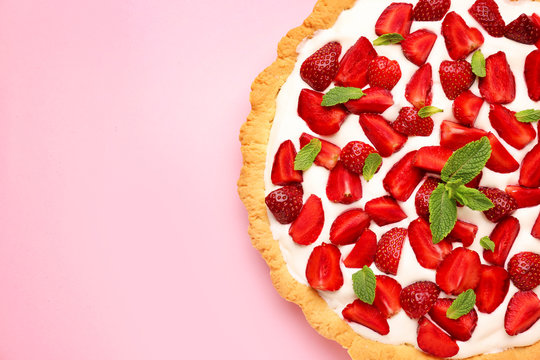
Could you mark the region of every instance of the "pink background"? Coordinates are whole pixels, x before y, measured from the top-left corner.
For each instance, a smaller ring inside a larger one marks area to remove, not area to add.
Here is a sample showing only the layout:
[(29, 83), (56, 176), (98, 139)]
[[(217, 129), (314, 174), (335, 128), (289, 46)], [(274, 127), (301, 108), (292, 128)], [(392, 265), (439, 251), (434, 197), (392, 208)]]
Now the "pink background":
[(235, 191), (241, 163), (237, 132), (249, 112), (249, 88), (256, 75), (274, 60), (277, 42), (289, 29), (297, 25), (309, 14), (316, 0), (230, 0), (226, 1), (148, 0), (2, 0), (0, 8), (0, 360), (171, 359), (348, 359), (345, 350), (312, 331), (298, 307), (281, 299), (271, 285), (266, 265), (248, 241), (246, 213)]

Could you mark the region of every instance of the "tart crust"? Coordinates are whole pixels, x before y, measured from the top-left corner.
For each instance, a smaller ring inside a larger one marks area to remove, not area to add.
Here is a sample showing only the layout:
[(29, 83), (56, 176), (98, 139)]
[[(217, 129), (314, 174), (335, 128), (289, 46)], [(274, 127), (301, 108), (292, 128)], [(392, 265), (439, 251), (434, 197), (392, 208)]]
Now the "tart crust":
[[(302, 25), (289, 31), (279, 43), (277, 51), (277, 59), (256, 78), (251, 87), (250, 101), (252, 109), (246, 121), (242, 126), (240, 132), (241, 149), (243, 157), (243, 165), (238, 183), (238, 193), (248, 212), (249, 224), (249, 233), (253, 245), (262, 255), (269, 267), (272, 281), (274, 286), (283, 298), (300, 306), (306, 318), (312, 327), (323, 336), (339, 343), (346, 349), (353, 360), (418, 360), (439, 359), (422, 352), (411, 345), (390, 345), (367, 339), (358, 334), (330, 308), (314, 289), (299, 283), (290, 275), (281, 253), (278, 241), (274, 240), (271, 231), (265, 203), (264, 176), (267, 144), (276, 109), (276, 98), (281, 87), (292, 72), (298, 55), (296, 49), (305, 38), (309, 38), (318, 30), (330, 28), (335, 22), (341, 12), (352, 7), (356, 0), (318, 0), (313, 11)], [(540, 359), (540, 341), (530, 346), (509, 349), (499, 353), (479, 355), (467, 358), (471, 360), (531, 360)]]

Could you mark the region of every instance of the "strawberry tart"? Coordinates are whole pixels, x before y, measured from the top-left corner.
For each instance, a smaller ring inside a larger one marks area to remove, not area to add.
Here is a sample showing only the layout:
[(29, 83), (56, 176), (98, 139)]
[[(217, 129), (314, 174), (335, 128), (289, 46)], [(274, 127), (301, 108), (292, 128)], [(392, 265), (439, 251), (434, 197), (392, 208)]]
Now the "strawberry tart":
[(387, 0), (319, 0), (303, 25), (289, 32), (279, 45), (277, 60), (254, 81), (251, 95), (252, 111), (240, 134), (244, 164), (239, 182), (239, 193), (248, 210), (252, 242), (269, 264), (273, 284), (283, 297), (300, 305), (312, 327), (324, 336), (341, 343), (355, 360), (456, 358), (540, 360), (540, 44), (540, 2), (499, 0), (418, 0), (398, 2)]

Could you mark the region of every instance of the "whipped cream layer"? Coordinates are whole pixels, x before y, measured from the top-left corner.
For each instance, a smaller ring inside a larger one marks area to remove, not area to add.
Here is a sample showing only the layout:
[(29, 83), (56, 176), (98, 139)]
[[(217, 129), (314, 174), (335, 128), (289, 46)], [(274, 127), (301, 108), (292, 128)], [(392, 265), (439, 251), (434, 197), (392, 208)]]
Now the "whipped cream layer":
[[(329, 241), (329, 230), (335, 218), (348, 209), (363, 208), (367, 201), (387, 194), (381, 181), (393, 165), (409, 152), (424, 146), (439, 145), (440, 125), (443, 120), (454, 120), (452, 113), (452, 101), (447, 99), (440, 84), (438, 70), (441, 62), (450, 59), (441, 34), (441, 22), (414, 22), (410, 32), (420, 29), (431, 30), (439, 36), (427, 61), (433, 66), (433, 105), (445, 111), (432, 116), (436, 126), (430, 137), (410, 137), (402, 149), (384, 160), (380, 170), (369, 183), (362, 178), (363, 196), (361, 200), (350, 205), (332, 203), (327, 198), (325, 191), (329, 170), (315, 165), (303, 173), (304, 203), (311, 193), (319, 196), (323, 203), (325, 222), (321, 235), (314, 244), (307, 246), (296, 245), (288, 233), (289, 225), (280, 225), (268, 211), (273, 237), (278, 241), (289, 271), (296, 280), (307, 285), (305, 270), (308, 259), (314, 247)], [(376, 39), (375, 24), (380, 14), (393, 1), (383, 0), (358, 0), (352, 9), (342, 12), (332, 29), (317, 31), (312, 38), (304, 40), (297, 50), (298, 58), (295, 68), (281, 89), (277, 99), (277, 108), (268, 144), (265, 177), (266, 194), (278, 188), (271, 183), (270, 175), (274, 156), (280, 144), (286, 140), (292, 140), (298, 151), (300, 135), (304, 132), (315, 135), (297, 113), (298, 98), (301, 90), (309, 87), (299, 76), (300, 67), (304, 60), (327, 43), (333, 41), (339, 41), (343, 48), (341, 56), (363, 35), (372, 41)], [(540, 321), (527, 331), (517, 336), (508, 336), (504, 329), (504, 317), (509, 300), (519, 290), (512, 284), (503, 303), (491, 314), (478, 313), (478, 325), (469, 342), (458, 342), (461, 351), (454, 358), (462, 358), (485, 353), (499, 352), (511, 347), (530, 345), (540, 340)], [(536, 47), (519, 43), (505, 38), (493, 38), (469, 15), (468, 10), (473, 1), (453, 0), (451, 10), (462, 16), (468, 25), (478, 28), (486, 39), (481, 49), (486, 57), (501, 50), (505, 52), (509, 63), (515, 76), (517, 93), (515, 101), (505, 106), (514, 111), (539, 108), (539, 104), (529, 99), (523, 73), (525, 58)], [(365, 338), (389, 344), (410, 344), (417, 347), (417, 320), (409, 319), (403, 310), (389, 320), (390, 334), (383, 336), (359, 324), (349, 323), (354, 330)], [(378, 54), (398, 61), (401, 68), (402, 77), (392, 91), (395, 104), (381, 115), (391, 121), (396, 119), (401, 108), (410, 105), (404, 97), (406, 85), (418, 67), (405, 58), (399, 45), (375, 46)], [(540, 206), (517, 210), (513, 215), (520, 220), (521, 230), (509, 254), (508, 261), (514, 254), (524, 251), (540, 252), (540, 241), (530, 235), (532, 227), (540, 211)], [(408, 240), (404, 244), (396, 280), (404, 287), (416, 281), (435, 281), (435, 271), (420, 267)], [(344, 307), (356, 299), (352, 284), (352, 275), (359, 269), (350, 269), (341, 264), (345, 282), (341, 289), (335, 292), (319, 291), (321, 296), (340, 317)], [(359, 125), (358, 116), (350, 114), (344, 122), (339, 132), (332, 136), (321, 137), (343, 148), (349, 142), (355, 140), (370, 143)], [(481, 254), (483, 249), (479, 244), (479, 238), (489, 236), (495, 225), (487, 220), (482, 213), (458, 207), (458, 219), (476, 224), (478, 228), (476, 240), (469, 248)], [(498, 0), (500, 11), (507, 24), (522, 14), (540, 13), (540, 3), (526, 0), (515, 2)], [(408, 217), (400, 222), (380, 227), (372, 222), (370, 229), (374, 231), (379, 239), (386, 232), (395, 227), (407, 228), (410, 222), (417, 218), (414, 202), (416, 190), (408, 201), (399, 203)], [(496, 173), (486, 168), (480, 185), (502, 189), (509, 185), (518, 184), (519, 170), (510, 174)], [(489, 104), (484, 103), (474, 126), (489, 131), (493, 130), (489, 121)], [(497, 137), (520, 164), (526, 154), (538, 142), (538, 138), (520, 152)], [(348, 255), (354, 245), (340, 246), (343, 260)], [(479, 96), (478, 79), (469, 90)], [(374, 264), (370, 268), (377, 274), (382, 274)], [(540, 287), (534, 291), (540, 296)], [(454, 248), (462, 245), (454, 242)]]

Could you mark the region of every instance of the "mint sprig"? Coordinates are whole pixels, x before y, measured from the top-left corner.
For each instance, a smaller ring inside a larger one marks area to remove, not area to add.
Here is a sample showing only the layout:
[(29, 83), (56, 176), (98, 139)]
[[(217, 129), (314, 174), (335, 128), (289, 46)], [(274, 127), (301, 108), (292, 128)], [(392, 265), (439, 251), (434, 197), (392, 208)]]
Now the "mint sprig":
[(355, 293), (360, 300), (368, 304), (372, 305), (375, 297), (376, 282), (376, 278), (372, 270), (369, 267), (365, 266), (363, 268), (352, 275), (353, 284), (353, 288)]
[(377, 153), (371, 153), (366, 157), (365, 162), (363, 169), (363, 176), (365, 180), (369, 182), (377, 171), (382, 163), (382, 157)]
[(443, 110), (434, 106), (425, 106), (418, 111), (418, 116), (421, 118), (426, 118), (431, 116), (437, 113), (442, 112), (443, 112)]
[(399, 43), (404, 40), (404, 38), (401, 34), (397, 33), (388, 33), (380, 36), (375, 40), (373, 41), (373, 45), (377, 46), (384, 45), (388, 45), (395, 44)]
[(336, 86), (328, 91), (323, 97), (321, 105), (326, 107), (348, 102), (350, 100), (354, 100), (359, 99), (365, 95), (362, 89), (354, 87), (342, 87)]
[(464, 185), (474, 179), (482, 170), (485, 166), (491, 155), (491, 146), (488, 138), (484, 135), (480, 140), (471, 142), (454, 152), (447, 161), (441, 172), (441, 179), (446, 182), (447, 182), (453, 179), (460, 179)]
[(539, 120), (540, 120), (540, 110), (530, 109), (526, 110), (524, 110), (516, 113), (515, 116), (518, 121), (526, 123), (535, 122)]
[(477, 50), (473, 55), (471, 60), (472, 72), (479, 77), (485, 77), (486, 75), (486, 63), (485, 58), (481, 51)]
[(463, 316), (468, 314), (474, 307), (476, 302), (476, 295), (473, 289), (469, 289), (463, 292), (453, 301), (451, 305), (447, 310), (446, 316), (450, 319), (456, 320)]
[(457, 209), (456, 200), (450, 198), (449, 193), (443, 183), (440, 183), (434, 191), (432, 192), (429, 203), (430, 223), (433, 244), (436, 244), (443, 240), (451, 231), (457, 221)]
[(322, 144), (320, 140), (316, 138), (312, 138), (310, 142), (300, 149), (295, 158), (294, 163), (294, 170), (299, 170), (304, 171), (309, 169), (313, 163), (315, 159), (321, 150)]
[(495, 249), (495, 243), (487, 236), (485, 236), (480, 239), (480, 245), (485, 249), (493, 252)]

